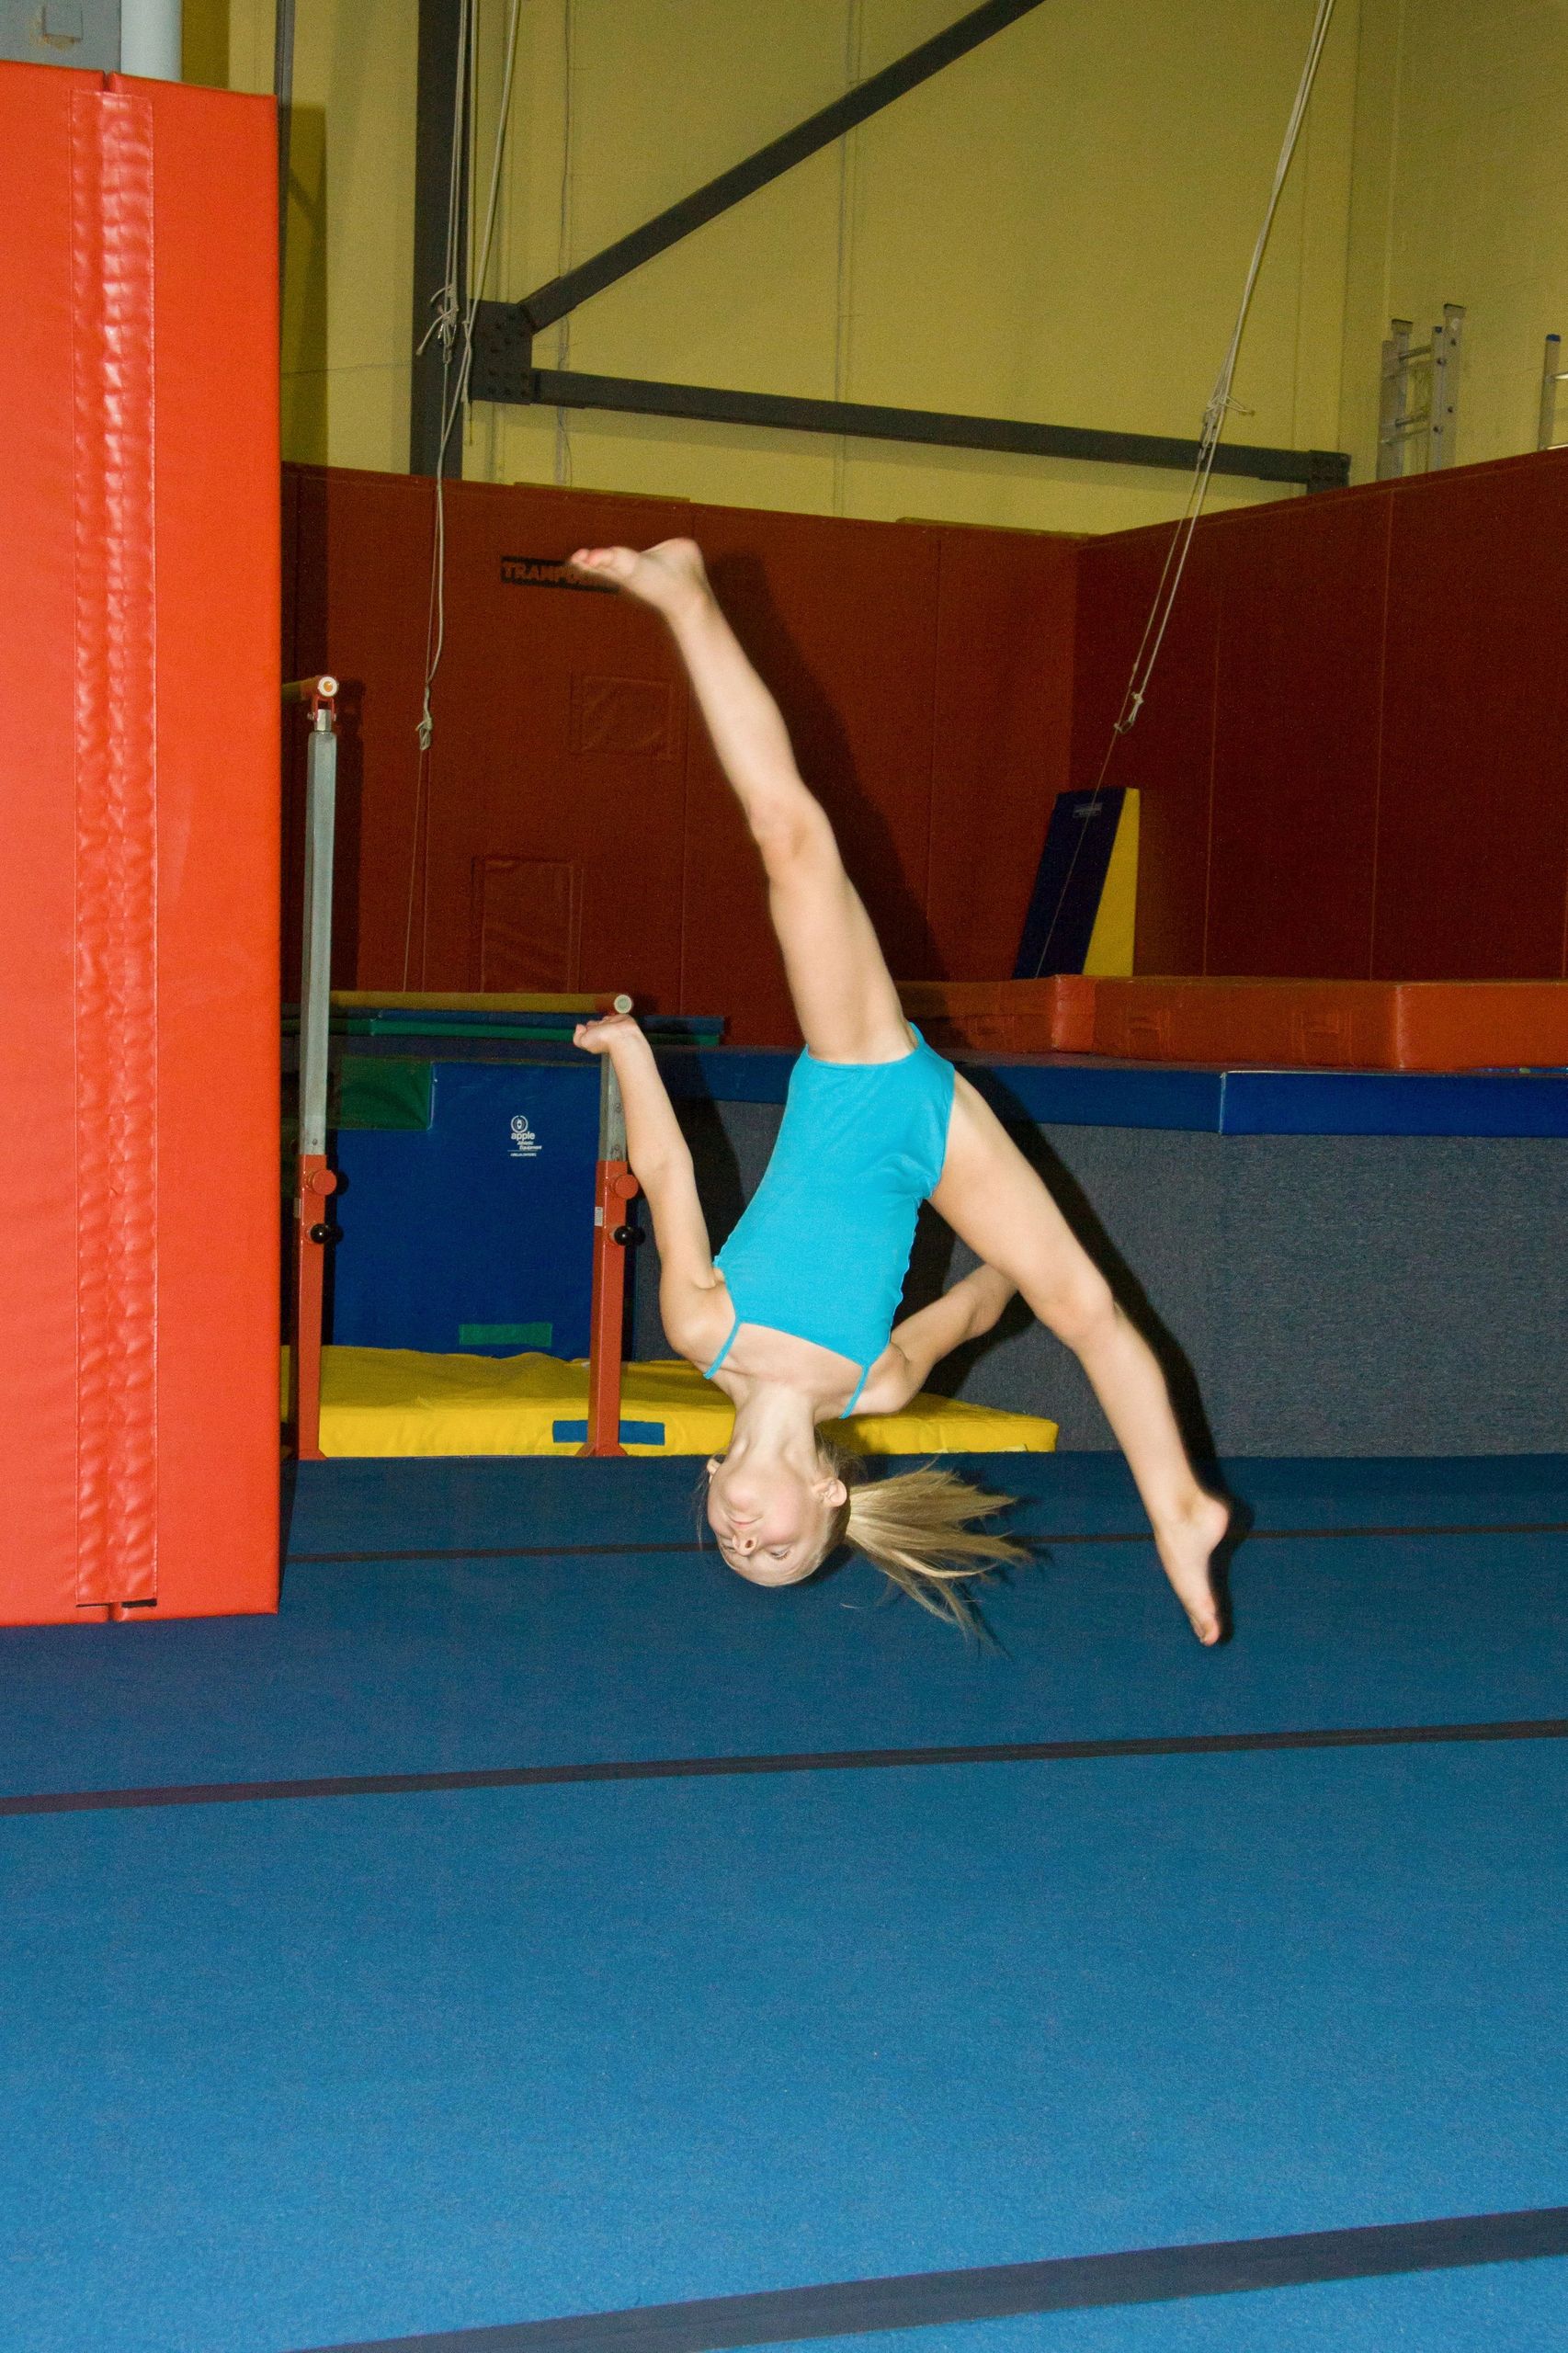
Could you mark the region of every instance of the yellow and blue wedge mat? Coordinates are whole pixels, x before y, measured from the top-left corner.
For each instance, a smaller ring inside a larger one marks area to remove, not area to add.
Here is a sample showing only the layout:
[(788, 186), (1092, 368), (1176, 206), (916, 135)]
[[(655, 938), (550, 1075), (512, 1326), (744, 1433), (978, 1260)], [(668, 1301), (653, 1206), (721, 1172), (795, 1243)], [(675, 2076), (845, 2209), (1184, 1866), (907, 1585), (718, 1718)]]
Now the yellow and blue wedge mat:
[[(324, 1349), (320, 1445), (327, 1457), (386, 1457), (573, 1454), (586, 1438), (588, 1367), (531, 1352), (500, 1358), (344, 1346)], [(827, 1427), (851, 1451), (883, 1454), (1053, 1450), (1058, 1426), (1047, 1419), (921, 1393), (896, 1415), (864, 1415)], [(681, 1359), (626, 1364), (623, 1370), (620, 1439), (630, 1455), (710, 1455), (728, 1446), (733, 1409), (725, 1394)]]

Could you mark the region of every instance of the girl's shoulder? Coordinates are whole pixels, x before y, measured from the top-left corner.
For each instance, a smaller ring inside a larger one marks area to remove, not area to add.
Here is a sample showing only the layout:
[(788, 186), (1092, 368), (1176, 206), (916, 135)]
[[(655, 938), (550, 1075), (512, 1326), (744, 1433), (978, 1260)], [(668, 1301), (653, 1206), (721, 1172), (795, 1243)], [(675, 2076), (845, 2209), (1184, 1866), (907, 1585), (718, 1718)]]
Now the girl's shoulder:
[(870, 1366), (849, 1417), (889, 1415), (900, 1412), (918, 1386), (909, 1361), (892, 1339)]
[(678, 1303), (662, 1296), (661, 1308), (666, 1338), (676, 1353), (705, 1372), (724, 1348), (735, 1327), (735, 1314), (722, 1276), (716, 1270), (712, 1283), (683, 1283)]

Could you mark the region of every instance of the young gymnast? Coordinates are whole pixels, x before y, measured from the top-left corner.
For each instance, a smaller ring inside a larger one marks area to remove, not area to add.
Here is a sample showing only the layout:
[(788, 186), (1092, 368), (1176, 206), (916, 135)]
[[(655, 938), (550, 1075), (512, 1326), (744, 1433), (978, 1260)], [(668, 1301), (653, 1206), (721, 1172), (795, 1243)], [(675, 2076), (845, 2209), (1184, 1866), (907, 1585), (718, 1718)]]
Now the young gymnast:
[[(1159, 1365), (1037, 1176), (974, 1088), (906, 1023), (869, 917), (843, 867), (828, 818), (798, 774), (781, 714), (725, 622), (694, 543), (676, 539), (639, 553), (624, 547), (579, 551), (571, 563), (577, 577), (612, 585), (665, 618), (684, 660), (710, 733), (763, 861), (770, 908), (805, 1046), (791, 1075), (784, 1120), (764, 1179), (715, 1262), (684, 1139), (642, 1032), (629, 1016), (581, 1024), (576, 1042), (612, 1058), (624, 1098), (629, 1157), (649, 1201), (661, 1257), (660, 1311), (670, 1345), (723, 1388), (736, 1407), (729, 1451), (709, 1463), (708, 1518), (725, 1561), (755, 1583), (784, 1586), (807, 1577), (846, 1540), (926, 1606), (965, 1619), (959, 1581), (1022, 1549), (976, 1526), (1000, 1503), (931, 1468), (852, 1486), (853, 1467), (820, 1438), (817, 1425), (854, 1415), (895, 1413), (917, 1392), (938, 1358), (993, 1327), (1014, 1291), (1080, 1360), (1134, 1474), (1165, 1571), (1200, 1642), (1216, 1643), (1221, 1631), (1210, 1563), (1228, 1527), (1228, 1507), (1201, 1488), (1186, 1454)], [(936, 1302), (894, 1326), (920, 1201), (926, 1198), (983, 1263)]]

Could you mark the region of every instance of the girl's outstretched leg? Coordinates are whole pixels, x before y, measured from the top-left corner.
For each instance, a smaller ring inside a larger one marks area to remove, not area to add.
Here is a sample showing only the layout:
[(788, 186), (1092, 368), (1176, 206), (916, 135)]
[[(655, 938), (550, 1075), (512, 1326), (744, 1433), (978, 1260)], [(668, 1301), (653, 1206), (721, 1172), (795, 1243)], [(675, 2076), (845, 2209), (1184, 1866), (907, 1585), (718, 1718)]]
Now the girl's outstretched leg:
[(579, 551), (571, 566), (582, 577), (608, 580), (664, 615), (685, 662), (717, 753), (758, 849), (767, 881), (770, 918), (780, 946), (798, 1019), (810, 1051), (824, 1061), (892, 1061), (908, 1052), (913, 1042), (869, 918), (842, 864), (829, 820), (797, 772), (789, 736), (777, 705), (743, 651), (711, 593), (699, 549), (690, 540), (671, 540), (640, 553), (625, 548)]
[(1213, 1644), (1222, 1631), (1210, 1561), (1229, 1527), (1229, 1508), (1199, 1485), (1181, 1438), (1163, 1373), (1148, 1344), (1117, 1304), (1103, 1276), (1077, 1241), (1047, 1188), (977, 1093), (960, 1075), (957, 1080), (947, 1159), (933, 1204), (970, 1247), (1015, 1284), (1037, 1316), (1076, 1354), (1129, 1462), (1149, 1518), (1162, 1564), (1200, 1641)]

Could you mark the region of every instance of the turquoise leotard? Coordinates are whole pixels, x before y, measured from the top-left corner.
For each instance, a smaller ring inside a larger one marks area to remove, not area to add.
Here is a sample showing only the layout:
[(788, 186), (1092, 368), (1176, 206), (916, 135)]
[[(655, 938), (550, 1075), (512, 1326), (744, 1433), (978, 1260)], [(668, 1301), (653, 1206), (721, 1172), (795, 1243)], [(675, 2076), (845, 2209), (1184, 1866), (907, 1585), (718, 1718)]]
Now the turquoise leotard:
[(716, 1259), (730, 1291), (735, 1321), (709, 1376), (722, 1365), (743, 1322), (790, 1334), (846, 1357), (862, 1368), (851, 1407), (889, 1339), (910, 1258), (918, 1208), (940, 1182), (954, 1094), (953, 1068), (915, 1032), (916, 1048), (896, 1062), (862, 1064), (826, 1063), (802, 1052), (791, 1072), (784, 1117), (764, 1178)]

